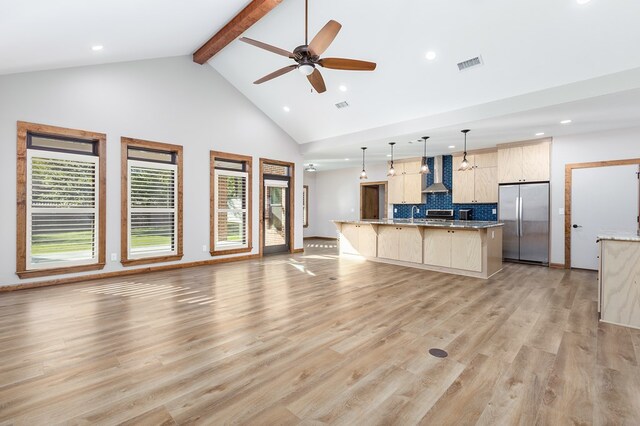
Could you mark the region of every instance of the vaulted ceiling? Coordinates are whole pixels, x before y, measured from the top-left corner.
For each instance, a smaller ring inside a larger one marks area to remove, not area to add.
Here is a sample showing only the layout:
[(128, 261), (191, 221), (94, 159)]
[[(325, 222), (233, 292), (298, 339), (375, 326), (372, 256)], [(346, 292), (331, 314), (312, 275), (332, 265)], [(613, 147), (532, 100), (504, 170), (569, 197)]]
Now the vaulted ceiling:
[[(324, 94), (312, 93), (305, 77), (295, 71), (258, 87), (251, 82), (290, 63), (287, 59), (235, 40), (208, 63), (299, 142), (306, 159), (325, 163), (327, 167), (338, 167), (349, 157), (359, 158), (359, 146), (370, 145), (372, 155), (381, 161), (386, 157), (387, 141), (398, 140), (400, 155), (411, 155), (415, 149), (409, 142), (424, 134), (431, 134), (434, 151), (446, 151), (462, 126), (476, 128), (470, 136), (480, 147), (545, 132), (547, 136), (636, 125), (640, 84), (640, 55), (636, 54), (640, 28), (635, 21), (640, 14), (640, 2), (624, 0), (593, 0), (583, 5), (574, 0), (404, 0), (392, 2), (377, 0), (309, 0), (311, 37), (331, 18), (341, 22), (343, 29), (324, 56), (354, 58), (378, 62), (375, 73), (322, 70), (328, 89)], [(0, 1), (0, 74), (168, 56), (189, 55), (248, 4), (250, 0), (56, 0)], [(304, 43), (304, 0), (285, 0), (243, 35), (287, 49)], [(475, 56), (482, 56), (484, 65), (460, 72), (455, 64)], [(559, 126), (560, 119), (573, 118), (571, 127)], [(350, 107), (338, 110), (334, 104), (346, 100)], [(433, 61), (426, 58), (428, 50), (437, 54)], [(90, 49), (97, 44), (105, 47), (96, 53)]]

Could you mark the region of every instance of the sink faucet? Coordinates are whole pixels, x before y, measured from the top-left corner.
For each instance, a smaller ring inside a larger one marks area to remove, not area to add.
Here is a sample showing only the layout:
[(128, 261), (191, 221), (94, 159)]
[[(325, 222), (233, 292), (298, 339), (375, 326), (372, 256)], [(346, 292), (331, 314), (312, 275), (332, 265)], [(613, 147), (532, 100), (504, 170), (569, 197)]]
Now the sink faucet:
[(411, 220), (413, 223), (414, 219), (414, 208), (419, 214), (419, 207), (418, 207), (414, 205), (413, 207), (412, 205), (411, 216)]

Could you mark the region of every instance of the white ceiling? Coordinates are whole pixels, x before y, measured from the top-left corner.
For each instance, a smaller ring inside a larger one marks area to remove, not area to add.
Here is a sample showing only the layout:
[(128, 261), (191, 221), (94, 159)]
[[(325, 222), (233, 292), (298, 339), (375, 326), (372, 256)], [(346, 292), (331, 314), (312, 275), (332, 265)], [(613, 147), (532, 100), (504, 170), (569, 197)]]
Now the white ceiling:
[[(419, 155), (422, 147), (407, 142), (429, 134), (431, 153), (448, 153), (450, 143), (460, 147), (460, 128), (474, 129), (469, 136), (470, 149), (515, 140), (532, 138), (538, 131), (553, 136), (637, 125), (640, 107), (640, 57), (638, 53), (640, 2), (625, 0), (594, 0), (583, 6), (572, 0), (400, 0), (393, 2), (378, 0), (310, 0), (310, 37), (331, 18), (343, 23), (343, 29), (325, 55), (377, 61), (378, 69), (371, 73), (323, 70), (328, 89), (327, 94), (313, 94), (305, 77), (296, 72), (256, 87), (252, 81), (288, 64), (288, 60), (235, 40), (209, 63), (301, 144), (306, 161), (319, 164), (319, 169), (343, 167), (360, 161), (360, 146), (367, 146), (370, 161), (385, 161), (389, 141), (398, 141), (398, 157)], [(189, 55), (250, 2), (247, 0), (0, 0), (0, 74), (159, 57)], [(303, 0), (283, 0), (282, 4), (247, 31), (245, 35), (289, 50), (303, 43)], [(484, 66), (459, 73), (455, 63), (482, 54)], [(346, 99), (351, 107), (338, 111), (333, 104)], [(438, 54), (434, 61), (427, 61), (424, 54), (431, 49)], [(574, 120), (570, 126), (560, 126), (558, 122), (566, 117)], [(102, 52), (92, 52), (92, 45), (104, 45)], [(344, 83), (348, 92), (337, 90)]]
[[(572, 0), (408, 0), (393, 2), (378, 0), (310, 0), (310, 26), (312, 35), (330, 19), (338, 20), (344, 27), (325, 55), (377, 61), (379, 67), (374, 73), (322, 70), (329, 90), (324, 94), (311, 94), (305, 77), (295, 72), (258, 86), (251, 84), (254, 80), (289, 63), (288, 59), (236, 41), (211, 60), (210, 64), (299, 142), (308, 161), (345, 155), (359, 157), (359, 145), (375, 143), (386, 147), (385, 143), (415, 131), (397, 124), (413, 120), (427, 122), (429, 118), (449, 115), (445, 124), (473, 123), (489, 115), (481, 107), (508, 99), (515, 100), (509, 107), (493, 113), (495, 117), (640, 87), (640, 73), (626, 76), (626, 85), (623, 89), (600, 77), (640, 67), (637, 43), (640, 38), (640, 27), (636, 22), (640, 12), (640, 2), (621, 0), (594, 0), (583, 6)], [(303, 0), (285, 0), (280, 6), (247, 31), (244, 35), (287, 49), (292, 49), (303, 42)], [(486, 64), (476, 69), (459, 72), (455, 63), (481, 54)], [(577, 93), (566, 93), (566, 85), (584, 81), (591, 82)], [(521, 133), (495, 132), (510, 137), (531, 136), (528, 128)], [(333, 104), (345, 100), (351, 104), (347, 109), (337, 110)], [(434, 50), (438, 56), (433, 62), (425, 59), (425, 52)], [(475, 107), (481, 112), (474, 114), (453, 114)], [(439, 128), (430, 123), (415, 132)], [(337, 89), (342, 83), (349, 88), (345, 94)], [(532, 94), (545, 93), (547, 100)], [(285, 105), (292, 109), (288, 113), (282, 110)]]
[[(85, 65), (191, 54), (248, 4), (249, 0), (23, 0), (0, 0), (0, 74)], [(104, 49), (98, 53), (91, 50), (93, 45), (103, 45)]]

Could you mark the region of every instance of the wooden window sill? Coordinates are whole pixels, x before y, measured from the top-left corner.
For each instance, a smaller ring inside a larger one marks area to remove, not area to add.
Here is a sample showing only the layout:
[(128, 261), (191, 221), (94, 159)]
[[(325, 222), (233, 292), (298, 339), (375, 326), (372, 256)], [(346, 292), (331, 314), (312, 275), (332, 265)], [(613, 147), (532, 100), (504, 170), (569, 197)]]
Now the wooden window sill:
[(104, 269), (105, 263), (96, 263), (98, 264), (82, 265), (78, 266), (62, 267), (47, 269), (43, 269), (23, 271), (17, 271), (16, 273), (20, 279), (42, 277), (53, 275), (57, 275), (74, 273), (88, 271), (99, 270)]
[(217, 256), (228, 255), (244, 253), (249, 253), (252, 251), (252, 247), (248, 247), (246, 248), (234, 249), (226, 250), (210, 251), (211, 256)]
[(176, 254), (178, 255), (160, 256), (137, 259), (124, 259), (120, 261), (123, 266), (133, 266), (146, 264), (167, 262), (174, 261), (178, 261), (183, 258), (183, 254)]

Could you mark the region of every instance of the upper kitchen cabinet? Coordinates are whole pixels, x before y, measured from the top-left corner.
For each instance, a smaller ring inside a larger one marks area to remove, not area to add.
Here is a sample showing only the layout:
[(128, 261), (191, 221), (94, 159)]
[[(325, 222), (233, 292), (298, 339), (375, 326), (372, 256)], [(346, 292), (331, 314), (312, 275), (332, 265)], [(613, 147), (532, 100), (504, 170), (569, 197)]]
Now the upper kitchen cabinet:
[(537, 182), (550, 181), (550, 140), (545, 141), (532, 143), (528, 144), (524, 143), (516, 145), (498, 145), (498, 183)]
[(467, 155), (467, 160), (470, 162), (471, 166), (467, 171), (462, 171), (456, 170), (464, 157), (456, 155), (453, 159), (453, 183), (452, 188), (453, 204), (460, 204), (483, 203), (498, 203), (498, 190), (497, 165), (498, 157), (497, 152), (493, 152), (487, 152), (471, 155)]
[(420, 160), (408, 160), (404, 161), (398, 161), (394, 162), (394, 167), (396, 171), (396, 175), (388, 178), (388, 200), (390, 204), (418, 204), (422, 203), (422, 187), (423, 177), (419, 172), (421, 163)]

